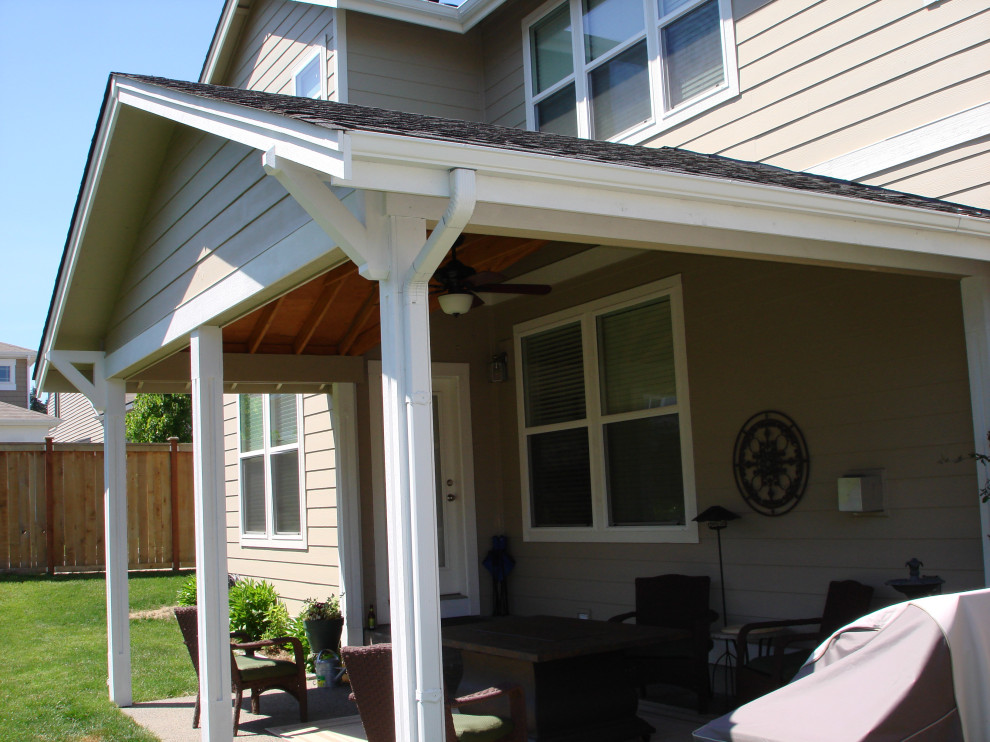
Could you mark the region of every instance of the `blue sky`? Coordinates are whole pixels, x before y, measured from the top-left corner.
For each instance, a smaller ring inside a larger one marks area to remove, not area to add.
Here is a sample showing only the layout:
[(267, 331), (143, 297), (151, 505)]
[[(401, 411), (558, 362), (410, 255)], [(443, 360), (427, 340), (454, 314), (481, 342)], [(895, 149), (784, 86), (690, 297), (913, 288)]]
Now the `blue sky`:
[(65, 239), (108, 77), (111, 71), (157, 75), (187, 80), (197, 80), (224, 0), (0, 0), (0, 225), (0, 272), (0, 341), (37, 350)]

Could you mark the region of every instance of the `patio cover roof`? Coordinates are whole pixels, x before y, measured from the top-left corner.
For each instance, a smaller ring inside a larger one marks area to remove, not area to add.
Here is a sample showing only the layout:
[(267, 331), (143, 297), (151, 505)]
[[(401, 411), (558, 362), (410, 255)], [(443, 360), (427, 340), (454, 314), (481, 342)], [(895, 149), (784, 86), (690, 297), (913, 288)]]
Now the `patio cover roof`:
[[(48, 350), (100, 350), (115, 294), (112, 288), (124, 272), (143, 211), (176, 124), (188, 126), (270, 153), (332, 185), (401, 195), (429, 220), (439, 220), (448, 197), (450, 168), (472, 169), (478, 177), (477, 206), (466, 231), (483, 234), (630, 246), (679, 245), (709, 253), (934, 272), (964, 277), (989, 258), (990, 211), (831, 178), (683, 150), (624, 145), (462, 121), (146, 76), (114, 74), (110, 79), (62, 259), (40, 349), (42, 359)], [(210, 319), (225, 325), (277, 297), (275, 288), (251, 305)], [(177, 326), (156, 360), (182, 347), (183, 328)], [(50, 364), (42, 360), (34, 377), (43, 383)], [(345, 257), (338, 252), (321, 270), (341, 265)], [(133, 357), (110, 371), (136, 370)]]

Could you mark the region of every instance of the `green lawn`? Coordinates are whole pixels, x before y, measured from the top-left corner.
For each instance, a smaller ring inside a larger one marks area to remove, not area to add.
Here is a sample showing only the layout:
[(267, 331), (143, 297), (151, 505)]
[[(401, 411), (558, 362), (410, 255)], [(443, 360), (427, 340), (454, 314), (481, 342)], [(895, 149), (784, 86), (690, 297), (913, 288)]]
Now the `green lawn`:
[[(109, 701), (106, 683), (107, 665), (105, 586), (102, 576), (0, 576), (0, 623), (6, 640), (0, 677), (0, 741), (57, 741), (82, 742), (152, 740), (158, 739), (140, 728)], [(196, 678), (175, 619), (147, 619), (130, 621), (134, 701), (140, 701), (195, 694)], [(185, 576), (140, 574), (129, 578), (130, 610), (146, 610), (174, 604), (176, 592)]]

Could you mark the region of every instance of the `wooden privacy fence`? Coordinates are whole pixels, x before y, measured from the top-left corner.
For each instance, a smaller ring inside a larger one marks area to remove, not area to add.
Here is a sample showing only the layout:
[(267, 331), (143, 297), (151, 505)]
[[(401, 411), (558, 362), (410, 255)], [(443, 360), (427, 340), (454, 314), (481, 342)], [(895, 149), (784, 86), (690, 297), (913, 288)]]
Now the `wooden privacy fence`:
[[(103, 448), (101, 444), (53, 444), (50, 438), (43, 444), (0, 444), (0, 572), (96, 571), (105, 569)], [(173, 442), (164, 444), (127, 444), (126, 464), (129, 568), (134, 569), (193, 567), (195, 561), (192, 458), (191, 445)]]

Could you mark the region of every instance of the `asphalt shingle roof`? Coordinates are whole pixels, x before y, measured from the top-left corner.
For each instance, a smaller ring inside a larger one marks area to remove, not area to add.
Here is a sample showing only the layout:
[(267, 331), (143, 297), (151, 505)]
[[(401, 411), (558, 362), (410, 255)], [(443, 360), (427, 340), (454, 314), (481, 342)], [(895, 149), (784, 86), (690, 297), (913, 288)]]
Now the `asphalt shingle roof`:
[(577, 138), (492, 125), (354, 105), (147, 76), (117, 74), (116, 77), (126, 78), (214, 100), (224, 101), (335, 129), (366, 131), (483, 146), (501, 149), (759, 184), (990, 219), (989, 210), (813, 174), (797, 172), (773, 166), (668, 147), (656, 148)]

